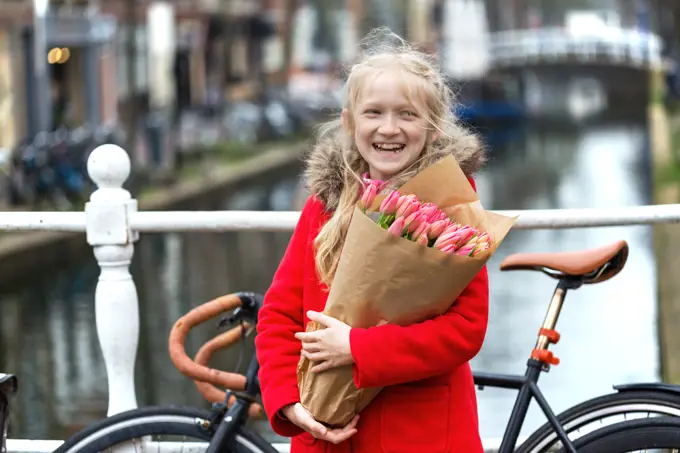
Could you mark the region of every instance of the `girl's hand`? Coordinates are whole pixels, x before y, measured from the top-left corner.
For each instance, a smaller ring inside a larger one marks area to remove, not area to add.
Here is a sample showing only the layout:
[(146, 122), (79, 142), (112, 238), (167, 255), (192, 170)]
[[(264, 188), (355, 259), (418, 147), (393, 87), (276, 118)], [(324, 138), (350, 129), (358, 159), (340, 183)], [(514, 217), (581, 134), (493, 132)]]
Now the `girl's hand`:
[(313, 372), (321, 372), (335, 367), (353, 364), (354, 362), (351, 352), (350, 343), (350, 326), (336, 319), (319, 312), (312, 311), (308, 311), (307, 314), (310, 320), (315, 321), (327, 328), (312, 332), (299, 332), (294, 336), (302, 342), (302, 349), (301, 354), (311, 361), (320, 362), (310, 369)]
[(312, 415), (299, 403), (295, 403), (282, 408), (281, 411), (287, 419), (316, 438), (336, 444), (338, 444), (348, 439), (357, 432), (356, 425), (360, 415), (356, 415), (344, 428), (333, 429), (329, 429), (314, 419)]

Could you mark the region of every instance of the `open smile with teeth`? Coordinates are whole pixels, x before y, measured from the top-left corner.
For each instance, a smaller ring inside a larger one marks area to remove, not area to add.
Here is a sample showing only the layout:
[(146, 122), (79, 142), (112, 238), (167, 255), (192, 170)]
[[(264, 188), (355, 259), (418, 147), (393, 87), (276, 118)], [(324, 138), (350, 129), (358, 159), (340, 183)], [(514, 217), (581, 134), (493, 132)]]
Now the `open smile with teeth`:
[(380, 152), (389, 152), (396, 153), (400, 152), (405, 148), (405, 144), (400, 144), (392, 143), (394, 144), (384, 143), (373, 143), (373, 148)]

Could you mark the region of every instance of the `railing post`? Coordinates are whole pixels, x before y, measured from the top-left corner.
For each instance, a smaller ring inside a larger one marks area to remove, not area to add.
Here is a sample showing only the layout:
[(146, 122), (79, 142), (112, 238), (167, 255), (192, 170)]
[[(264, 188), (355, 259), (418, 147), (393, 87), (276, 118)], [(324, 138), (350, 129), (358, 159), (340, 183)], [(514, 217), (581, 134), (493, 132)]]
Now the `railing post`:
[(122, 186), (130, 174), (130, 160), (126, 151), (116, 145), (106, 144), (94, 149), (87, 162), (88, 173), (97, 186), (85, 208), (87, 222), (86, 227), (87, 241), (91, 245), (101, 270), (95, 293), (96, 328), (107, 371), (109, 397), (108, 416), (137, 407), (134, 379), (134, 369), (139, 337), (139, 315), (137, 291), (129, 270), (133, 254), (133, 243), (139, 236), (129, 228), (130, 213), (137, 211), (137, 202)]

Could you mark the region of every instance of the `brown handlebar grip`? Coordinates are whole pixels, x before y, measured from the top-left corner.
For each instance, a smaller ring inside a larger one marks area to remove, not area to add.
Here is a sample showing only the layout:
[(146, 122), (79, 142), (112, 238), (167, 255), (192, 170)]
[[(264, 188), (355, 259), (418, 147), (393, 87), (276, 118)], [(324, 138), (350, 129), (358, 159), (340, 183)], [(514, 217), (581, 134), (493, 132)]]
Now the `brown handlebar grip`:
[(244, 375), (215, 369), (196, 363), (187, 355), (184, 344), (186, 336), (193, 327), (219, 315), (223, 312), (231, 310), (241, 305), (241, 299), (235, 294), (229, 294), (212, 300), (193, 309), (174, 324), (169, 335), (169, 354), (174, 365), (184, 375), (194, 380), (208, 383), (237, 391), (245, 390), (246, 379)]
[[(219, 350), (227, 347), (239, 341), (241, 337), (243, 329), (247, 330), (251, 326), (247, 323), (243, 326), (238, 326), (221, 334), (207, 342), (199, 349), (194, 359), (197, 364), (206, 366), (214, 353)], [(205, 399), (213, 403), (220, 403), (224, 401), (226, 396), (226, 392), (219, 389), (210, 383), (199, 381), (194, 381), (196, 386)], [(262, 415), (262, 408), (257, 402), (250, 405), (248, 413), (249, 417), (258, 417)], [(227, 403), (228, 407), (232, 406), (237, 399), (232, 395)]]

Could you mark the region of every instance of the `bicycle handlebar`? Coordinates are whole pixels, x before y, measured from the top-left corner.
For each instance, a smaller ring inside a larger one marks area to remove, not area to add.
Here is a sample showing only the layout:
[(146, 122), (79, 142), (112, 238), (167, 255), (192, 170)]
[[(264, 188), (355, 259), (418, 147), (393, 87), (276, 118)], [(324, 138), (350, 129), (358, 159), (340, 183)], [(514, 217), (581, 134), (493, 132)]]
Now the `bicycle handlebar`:
[[(214, 386), (220, 386), (235, 391), (243, 391), (246, 387), (246, 376), (216, 369), (207, 366), (210, 359), (217, 350), (224, 348), (240, 340), (245, 329), (250, 329), (252, 324), (246, 323), (235, 327), (206, 342), (199, 350), (194, 361), (187, 354), (185, 348), (185, 339), (190, 330), (194, 327), (218, 316), (223, 312), (241, 308), (246, 312), (238, 317), (251, 317), (254, 324), (260, 302), (256, 294), (248, 293), (235, 293), (216, 298), (193, 309), (176, 321), (171, 330), (169, 337), (169, 354), (174, 365), (182, 374), (192, 379), (202, 395), (210, 402), (224, 402), (227, 393)], [(254, 403), (249, 407), (249, 416), (259, 416), (262, 411), (260, 404)], [(233, 395), (227, 403), (230, 407), (236, 399)]]
[[(221, 334), (205, 343), (199, 350), (194, 358), (194, 362), (200, 366), (207, 366), (214, 353), (219, 350), (229, 346), (239, 340), (242, 336), (243, 331), (251, 326), (248, 325), (234, 327), (228, 331)], [(224, 401), (226, 392), (219, 389), (209, 382), (201, 381), (195, 381), (199, 392), (210, 402), (216, 403)], [(243, 390), (245, 387), (245, 383), (243, 388), (232, 388), (232, 390)]]

